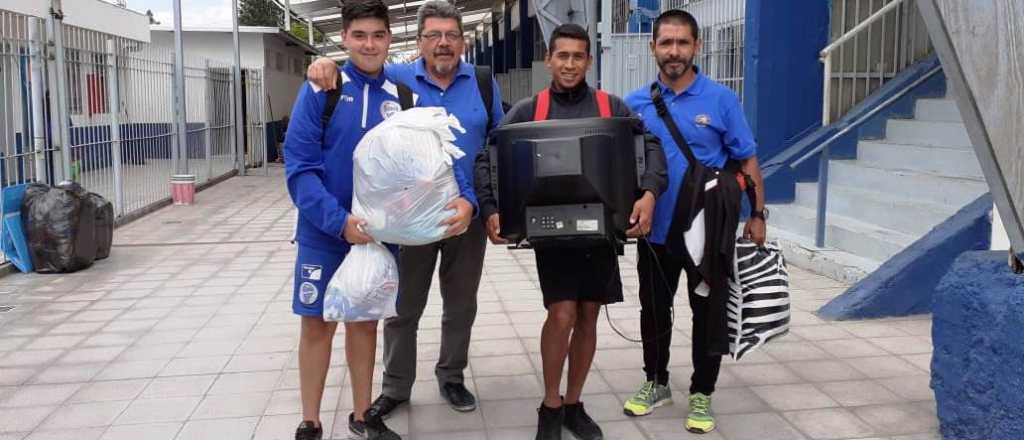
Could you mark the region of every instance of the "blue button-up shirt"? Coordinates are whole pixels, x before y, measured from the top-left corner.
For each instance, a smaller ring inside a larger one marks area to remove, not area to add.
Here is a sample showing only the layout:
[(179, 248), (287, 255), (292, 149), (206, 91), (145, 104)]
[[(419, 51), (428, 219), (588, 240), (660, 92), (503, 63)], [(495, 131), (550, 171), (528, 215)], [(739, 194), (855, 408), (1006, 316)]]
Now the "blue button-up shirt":
[[(695, 81), (685, 90), (678, 94), (658, 80), (666, 106), (697, 159), (707, 166), (722, 168), (728, 159), (743, 160), (755, 156), (757, 147), (736, 94), (730, 89), (710, 79), (698, 72)], [(678, 195), (687, 166), (687, 160), (665, 125), (658, 115), (650, 95), (651, 82), (627, 95), (625, 102), (643, 121), (648, 130), (660, 139), (666, 156), (669, 176), (669, 187), (657, 200), (650, 239), (653, 243), (664, 244), (670, 227)]]
[(488, 131), (497, 127), (504, 116), (500, 89), (496, 81), (492, 78), (493, 98), (492, 118), (488, 126), (488, 114), (478, 88), (474, 65), (460, 61), (454, 80), (446, 89), (442, 89), (428, 75), (424, 59), (420, 58), (415, 62), (407, 64), (390, 64), (385, 66), (385, 74), (391, 81), (401, 83), (409, 87), (414, 94), (414, 105), (418, 107), (442, 107), (457, 117), (466, 133), (460, 133), (453, 130), (456, 137), (454, 144), (467, 154), (455, 163), (472, 183), (474, 177), (473, 166), (476, 155), (485, 143)]

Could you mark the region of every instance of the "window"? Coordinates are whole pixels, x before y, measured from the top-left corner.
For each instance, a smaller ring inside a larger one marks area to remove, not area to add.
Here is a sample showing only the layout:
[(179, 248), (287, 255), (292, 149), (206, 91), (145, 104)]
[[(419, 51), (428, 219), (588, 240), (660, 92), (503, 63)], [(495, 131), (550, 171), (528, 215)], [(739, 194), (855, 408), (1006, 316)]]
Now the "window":
[(275, 64), (276, 70), (284, 72), (286, 71), (285, 62), (285, 58), (283, 54), (279, 52), (275, 52)]
[(299, 58), (293, 58), (292, 61), (292, 73), (295, 75), (302, 75), (303, 72), (302, 67), (302, 60)]

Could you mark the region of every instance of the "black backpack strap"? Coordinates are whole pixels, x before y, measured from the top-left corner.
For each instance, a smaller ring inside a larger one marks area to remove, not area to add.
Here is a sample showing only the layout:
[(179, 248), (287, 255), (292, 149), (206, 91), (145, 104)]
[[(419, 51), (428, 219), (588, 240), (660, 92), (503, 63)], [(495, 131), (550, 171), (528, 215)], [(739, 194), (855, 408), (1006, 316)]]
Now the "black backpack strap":
[(336, 85), (334, 89), (327, 92), (326, 101), (324, 109), (321, 118), (322, 126), (325, 132), (340, 99), (343, 82), (340, 74), (339, 74), (336, 81)]
[(415, 103), (414, 104), (413, 94), (412, 90), (404, 84), (398, 82), (397, 86), (399, 102), (402, 110), (406, 110), (414, 107)]
[(668, 110), (662, 96), (660, 85), (656, 81), (651, 83), (650, 94), (658, 115), (662, 120), (668, 129), (673, 139), (690, 164), (699, 164), (686, 139), (682, 134)]
[(488, 116), (487, 132), (489, 131), (493, 123), (493, 116), (492, 111), (494, 103), (494, 92), (492, 84), (492, 76), (491, 69), (488, 67), (476, 65), (475, 68), (475, 73), (479, 92), (485, 106)]

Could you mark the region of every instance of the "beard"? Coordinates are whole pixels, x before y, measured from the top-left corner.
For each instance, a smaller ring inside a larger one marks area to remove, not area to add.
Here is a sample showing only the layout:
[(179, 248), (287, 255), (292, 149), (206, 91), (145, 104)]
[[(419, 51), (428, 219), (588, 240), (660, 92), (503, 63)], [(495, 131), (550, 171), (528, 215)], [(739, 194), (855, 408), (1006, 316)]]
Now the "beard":
[[(660, 58), (656, 60), (660, 71), (663, 74), (670, 80), (677, 80), (686, 74), (692, 66), (692, 58), (673, 57), (671, 58)], [(673, 63), (680, 63), (676, 66), (671, 65)]]
[[(458, 64), (458, 58), (455, 57), (454, 52), (450, 51), (439, 51), (434, 54), (435, 57), (434, 68), (435, 73), (445, 76), (453, 72)], [(442, 55), (451, 55), (452, 62), (440, 61), (435, 58)]]

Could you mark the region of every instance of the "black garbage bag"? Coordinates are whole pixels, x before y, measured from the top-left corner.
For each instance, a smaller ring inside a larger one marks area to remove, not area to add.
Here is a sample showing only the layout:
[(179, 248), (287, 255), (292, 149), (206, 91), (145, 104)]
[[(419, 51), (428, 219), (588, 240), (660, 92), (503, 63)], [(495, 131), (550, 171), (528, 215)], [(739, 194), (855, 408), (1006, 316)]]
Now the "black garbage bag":
[(96, 254), (96, 260), (106, 259), (110, 254), (112, 245), (114, 222), (114, 212), (112, 203), (96, 193), (89, 192), (86, 201), (87, 203), (92, 205), (96, 213), (95, 226), (96, 227), (95, 238), (97, 247)]
[(41, 273), (65, 273), (78, 271), (87, 268), (93, 264), (97, 253), (96, 230), (96, 207), (87, 201), (88, 193), (78, 183), (68, 182), (52, 188), (39, 184), (33, 184), (27, 190), (23, 201), (21, 214), (35, 270)]

